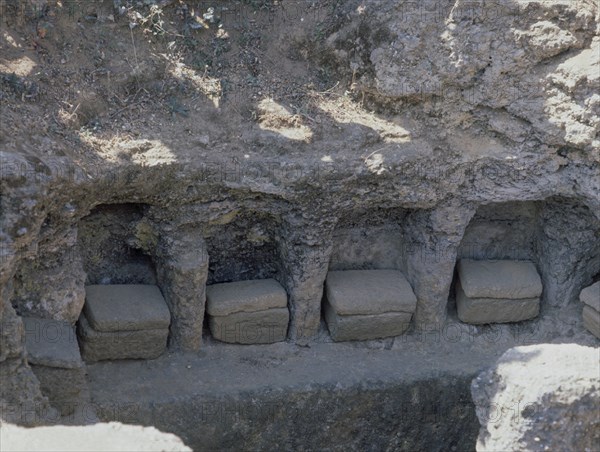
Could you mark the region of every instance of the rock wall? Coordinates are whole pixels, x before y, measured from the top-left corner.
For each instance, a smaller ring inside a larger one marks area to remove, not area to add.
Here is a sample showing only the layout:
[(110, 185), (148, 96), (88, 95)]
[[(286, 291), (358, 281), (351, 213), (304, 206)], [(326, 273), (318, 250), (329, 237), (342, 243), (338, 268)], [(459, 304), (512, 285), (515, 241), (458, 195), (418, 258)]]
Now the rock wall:
[(19, 314), (76, 321), (82, 308), (84, 282), (158, 282), (172, 312), (170, 343), (174, 349), (197, 350), (201, 347), (206, 283), (274, 276), (288, 291), (291, 316), (288, 340), (307, 345), (319, 332), (324, 278), (330, 268), (397, 268), (405, 272), (418, 298), (415, 328), (444, 323), (457, 258), (471, 253), (483, 257), (528, 257), (535, 261), (544, 283), (543, 307), (564, 308), (600, 273), (600, 163), (598, 73), (598, 7), (589, 1), (425, 2), (342, 1), (322, 23), (323, 41), (314, 40), (314, 28), (303, 31), (307, 63), (330, 70), (349, 83), (349, 95), (368, 110), (350, 120), (337, 117), (323, 104), (320, 111), (336, 124), (320, 132), (312, 142), (301, 142), (244, 123), (238, 134), (200, 153), (186, 140), (131, 139), (127, 143), (111, 142), (111, 152), (128, 157), (119, 159), (96, 153), (84, 141), (60, 143), (61, 152), (45, 152), (43, 147), (8, 133), (1, 153), (0, 234), (0, 370), (3, 382), (0, 400), (11, 406), (42, 399), (26, 358)]
[(595, 450), (600, 442), (600, 421), (597, 408), (600, 395), (597, 376), (600, 370), (597, 349), (570, 344), (557, 345), (544, 344), (535, 346), (519, 347), (508, 350), (493, 367), (483, 372), (473, 381), (471, 389), (481, 427), (477, 444), (477, 451), (513, 450), (517, 449), (534, 451), (553, 450)]

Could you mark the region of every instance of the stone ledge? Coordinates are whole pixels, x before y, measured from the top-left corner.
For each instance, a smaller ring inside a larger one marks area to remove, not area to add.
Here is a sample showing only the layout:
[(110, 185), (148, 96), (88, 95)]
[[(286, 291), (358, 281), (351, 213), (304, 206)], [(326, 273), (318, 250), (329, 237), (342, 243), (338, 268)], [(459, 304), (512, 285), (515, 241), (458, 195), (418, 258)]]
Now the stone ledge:
[(209, 316), (209, 322), (210, 330), (214, 338), (223, 342), (245, 344), (265, 344), (283, 341), (286, 339), (289, 321), (289, 312), (287, 308), (276, 308), (253, 312), (239, 312), (224, 316)]
[(29, 363), (42, 366), (60, 368), (76, 369), (83, 367), (74, 327), (67, 322), (48, 319), (43, 319), (27, 317), (22, 317), (25, 334), (25, 344)]
[(543, 289), (541, 279), (534, 264), (528, 261), (496, 260), (481, 260), (461, 259), (458, 264), (458, 273), (465, 295), (470, 298), (520, 299), (536, 298), (541, 296)]
[(393, 350), (354, 348), (354, 343), (323, 343), (309, 347), (298, 347), (288, 343), (265, 345), (236, 345), (213, 343), (198, 354), (165, 355), (154, 361), (100, 362), (90, 366), (90, 383), (95, 406), (101, 419), (153, 426), (176, 435), (196, 451), (227, 450), (339, 450), (360, 450), (366, 443), (379, 450), (450, 450), (450, 445), (455, 445), (457, 450), (472, 450), (478, 429), (475, 413), (469, 394), (469, 383), (482, 366), (494, 359), (489, 350), (468, 352), (466, 361), (464, 348), (455, 353), (424, 353), (408, 347)]
[(86, 286), (86, 301), (84, 307), (84, 311), (88, 321), (95, 330), (105, 332), (144, 330), (168, 328), (170, 323), (170, 312), (159, 288), (153, 285), (131, 284), (133, 285), (94, 285)]
[(374, 315), (365, 315), (339, 316), (327, 302), (325, 305), (325, 317), (331, 337), (334, 341), (352, 341), (377, 339), (397, 336), (402, 334), (409, 328), (412, 314), (400, 312), (393, 312)]
[(287, 294), (284, 288), (274, 279), (267, 279), (263, 280), (257, 280), (239, 281), (227, 283), (221, 283), (208, 286), (206, 290), (207, 304), (207, 313), (212, 316), (224, 316), (239, 312), (251, 312), (262, 311), (273, 308), (283, 308), (287, 307)]
[(456, 302), (458, 317), (462, 322), (473, 324), (506, 323), (524, 321), (535, 317), (539, 314), (540, 306), (540, 298), (518, 299), (476, 298), (471, 298), (467, 297), (459, 281), (456, 288)]
[(84, 314), (79, 319), (78, 330), (83, 358), (89, 362), (104, 360), (135, 359), (154, 359), (161, 355), (166, 349), (167, 340), (169, 329), (151, 329), (145, 330), (123, 331), (101, 332), (94, 330), (88, 322)]
[(394, 270), (349, 270), (345, 271), (332, 271), (328, 273), (326, 280), (326, 292), (328, 302), (338, 315), (374, 315), (392, 312), (404, 312), (413, 313), (416, 307), (417, 300), (411, 287), (402, 272)]

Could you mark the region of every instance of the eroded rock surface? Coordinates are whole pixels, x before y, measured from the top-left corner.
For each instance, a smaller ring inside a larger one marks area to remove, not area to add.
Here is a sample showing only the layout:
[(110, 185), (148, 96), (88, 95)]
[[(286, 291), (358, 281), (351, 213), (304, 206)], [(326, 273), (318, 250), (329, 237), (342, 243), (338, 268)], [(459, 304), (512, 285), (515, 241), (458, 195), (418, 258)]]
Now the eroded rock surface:
[(477, 443), (477, 451), (523, 450), (532, 451), (559, 450), (597, 451), (600, 442), (600, 418), (598, 408), (600, 404), (600, 349), (572, 344), (551, 345), (543, 344), (509, 349), (492, 368), (483, 372), (472, 382), (471, 390), (481, 428)]
[[(565, 323), (552, 334), (567, 334), (582, 317), (569, 308), (600, 272), (600, 169), (598, 72), (598, 7), (585, 0), (408, 2), (348, 0), (343, 2), (293, 3), (299, 14), (289, 21), (291, 10), (278, 5), (251, 13), (255, 29), (241, 33), (222, 13), (224, 27), (205, 32), (216, 61), (193, 48), (194, 61), (175, 61), (170, 43), (148, 41), (139, 23), (132, 33), (128, 17), (120, 17), (111, 2), (93, 3), (74, 13), (86, 39), (65, 7), (22, 28), (18, 21), (2, 23), (1, 118), (0, 269), (0, 408), (32, 403), (42, 412), (47, 404), (28, 365), (20, 315), (76, 322), (84, 305), (84, 284), (159, 284), (172, 315), (168, 344), (173, 350), (198, 351), (202, 346), (202, 326), (205, 315), (205, 283), (275, 278), (289, 293), (289, 340), (306, 346), (317, 338), (321, 324), (323, 285), (329, 270), (393, 269), (405, 274), (418, 300), (411, 325), (424, 331), (445, 326), (457, 258), (532, 260), (542, 278), (541, 322)], [(163, 11), (177, 25), (183, 13), (172, 4)], [(26, 47), (34, 27), (41, 42)], [(64, 46), (69, 37), (76, 51)]]
[(22, 427), (4, 423), (0, 427), (0, 439), (3, 451), (41, 450), (82, 451), (128, 451), (151, 452), (168, 451), (177, 452), (192, 451), (176, 436), (169, 433), (163, 433), (155, 428), (121, 424), (116, 422), (100, 423), (89, 426), (49, 426), (26, 429)]

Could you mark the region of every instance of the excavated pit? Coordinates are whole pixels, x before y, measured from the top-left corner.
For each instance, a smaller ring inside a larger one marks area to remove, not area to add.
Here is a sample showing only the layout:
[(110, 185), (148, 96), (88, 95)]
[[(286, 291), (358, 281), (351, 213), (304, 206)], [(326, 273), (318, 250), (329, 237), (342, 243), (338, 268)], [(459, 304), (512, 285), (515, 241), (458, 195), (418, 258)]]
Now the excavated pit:
[(233, 219), (230, 223), (212, 225), (207, 228), (204, 235), (209, 261), (207, 284), (212, 284), (254, 279), (265, 279), (272, 278), (281, 279), (280, 251), (278, 243), (280, 225), (275, 217), (264, 212), (248, 210), (230, 212)]

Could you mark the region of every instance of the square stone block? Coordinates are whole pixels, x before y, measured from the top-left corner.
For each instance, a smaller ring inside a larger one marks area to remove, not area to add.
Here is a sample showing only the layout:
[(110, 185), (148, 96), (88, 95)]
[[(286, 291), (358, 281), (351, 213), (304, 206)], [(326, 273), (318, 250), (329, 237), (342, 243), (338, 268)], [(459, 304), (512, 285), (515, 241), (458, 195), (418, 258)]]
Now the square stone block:
[(87, 386), (85, 375), (85, 366), (82, 360), (74, 327), (69, 322), (46, 319), (24, 317), (25, 346), (27, 353), (27, 358), (32, 370), (40, 382), (40, 388), (43, 394), (48, 397), (50, 404), (64, 416), (72, 414), (78, 404), (82, 403), (81, 395)]
[(82, 360), (74, 327), (69, 322), (47, 319), (43, 319), (27, 317), (22, 318), (24, 327), (27, 355), (29, 363), (49, 367), (76, 369), (84, 366)]
[(365, 340), (369, 340), (397, 336), (402, 334), (408, 329), (412, 317), (412, 313), (394, 312), (372, 315), (358, 315), (342, 316), (337, 314), (329, 303), (325, 303), (325, 317), (331, 337), (336, 342), (344, 341)]
[(326, 285), (327, 300), (338, 315), (368, 315), (392, 312), (406, 312), (413, 313), (416, 308), (417, 299), (409, 283), (402, 272), (394, 270), (349, 270), (345, 271), (332, 271), (327, 274)]
[(206, 291), (207, 305), (207, 314), (214, 316), (224, 316), (238, 312), (252, 312), (261, 311), (273, 308), (283, 308), (287, 307), (287, 294), (284, 288), (274, 279), (267, 279), (263, 280), (252, 280), (215, 284), (207, 287)]
[(287, 308), (275, 308), (261, 311), (251, 312), (240, 312), (224, 316), (209, 316), (209, 324), (211, 333), (215, 339), (223, 342), (245, 344), (262, 344), (280, 342), (286, 340), (289, 320), (289, 312)]
[(535, 317), (539, 314), (540, 304), (540, 298), (507, 299), (497, 298), (473, 298), (467, 297), (459, 281), (456, 291), (456, 301), (458, 316), (461, 321), (472, 324), (504, 323), (513, 322), (517, 322), (530, 319)]
[(467, 297), (473, 299), (491, 298), (496, 299), (532, 299), (540, 297), (542, 293), (542, 282), (534, 264), (528, 261), (494, 260), (478, 260), (462, 259), (458, 265), (458, 275), (464, 292)]
[(78, 330), (83, 358), (90, 362), (104, 360), (131, 359), (155, 359), (165, 351), (169, 332), (168, 328), (122, 331), (111, 331), (107, 332), (95, 330), (88, 321), (85, 314), (81, 314), (78, 325)]
[(590, 306), (586, 305), (583, 309), (582, 316), (583, 314), (583, 323), (585, 328), (589, 331), (595, 336), (600, 339), (600, 312), (596, 310)]
[(333, 271), (328, 273), (326, 281), (326, 300), (324, 308), (326, 321), (333, 341), (366, 340), (397, 336), (403, 333), (409, 327), (412, 315), (416, 308), (417, 299), (410, 285), (403, 274), (399, 271), (393, 270), (350, 270), (346, 271)]
[(84, 311), (90, 326), (97, 331), (112, 332), (165, 329), (169, 327), (170, 321), (170, 312), (161, 292), (157, 286), (135, 284), (133, 285), (94, 285), (86, 286), (86, 301), (84, 307)]
[(206, 291), (207, 303), (207, 311), (211, 333), (215, 339), (225, 342), (244, 344), (262, 344), (282, 341), (286, 339), (289, 320), (289, 311), (287, 307), (287, 294), (284, 288), (274, 279), (264, 279), (215, 284), (207, 287)]
[(600, 281), (599, 281), (583, 289), (580, 294), (580, 301), (585, 304), (591, 307), (595, 310), (600, 312)]

